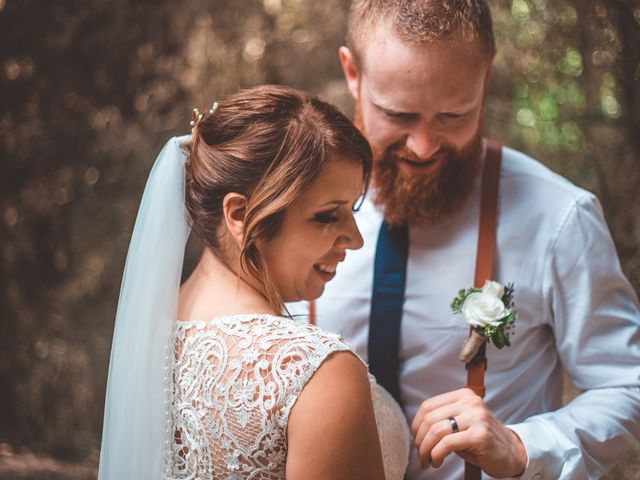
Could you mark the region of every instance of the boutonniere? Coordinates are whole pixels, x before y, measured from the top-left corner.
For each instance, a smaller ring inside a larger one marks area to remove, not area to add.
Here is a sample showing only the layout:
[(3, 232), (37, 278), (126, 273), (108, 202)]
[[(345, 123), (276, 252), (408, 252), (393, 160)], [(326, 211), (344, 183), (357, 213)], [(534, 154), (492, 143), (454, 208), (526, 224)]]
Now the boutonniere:
[(514, 289), (513, 284), (504, 286), (497, 282), (487, 280), (482, 288), (471, 288), (460, 290), (457, 297), (452, 301), (451, 307), (454, 313), (461, 314), (473, 328), (471, 334), (465, 341), (460, 354), (460, 360), (469, 363), (473, 358), (484, 341), (492, 343), (499, 349), (510, 345), (509, 337), (512, 332), (513, 326), (516, 319), (516, 312), (514, 306)]

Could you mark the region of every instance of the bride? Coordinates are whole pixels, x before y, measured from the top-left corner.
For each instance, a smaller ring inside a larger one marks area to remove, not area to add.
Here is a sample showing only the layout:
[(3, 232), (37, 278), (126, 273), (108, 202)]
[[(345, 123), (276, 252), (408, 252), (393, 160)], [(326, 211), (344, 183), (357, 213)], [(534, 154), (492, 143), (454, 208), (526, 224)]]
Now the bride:
[[(130, 245), (119, 301), (110, 364), (99, 475), (99, 479), (297, 479), (402, 479), (408, 458), (409, 432), (401, 409), (367, 372), (365, 364), (340, 337), (288, 317), (283, 303), (318, 298), (348, 250), (360, 248), (363, 242), (352, 215), (368, 183), (372, 154), (366, 141), (350, 121), (330, 105), (289, 87), (261, 86), (238, 93), (202, 115), (195, 111), (191, 137), (171, 138), (156, 160), (145, 190)], [(202, 239), (205, 249), (192, 275), (180, 286), (184, 247), (191, 229)]]

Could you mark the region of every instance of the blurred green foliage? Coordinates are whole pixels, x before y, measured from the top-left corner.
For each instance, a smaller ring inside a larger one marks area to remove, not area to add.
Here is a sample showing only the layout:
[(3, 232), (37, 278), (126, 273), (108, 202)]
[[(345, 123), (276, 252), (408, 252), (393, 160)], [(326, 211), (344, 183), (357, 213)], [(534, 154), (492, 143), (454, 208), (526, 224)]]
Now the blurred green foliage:
[[(240, 88), (261, 83), (284, 83), (313, 91), (351, 113), (352, 106), (336, 56), (344, 37), (348, 0), (189, 0), (59, 0), (51, 3), (32, 0), (0, 0), (0, 312), (0, 442), (29, 447), (63, 458), (83, 458), (99, 447), (104, 393), (115, 308), (128, 240), (149, 167), (168, 136), (187, 132), (191, 108), (202, 108)], [(485, 124), (491, 136), (528, 153), (600, 197), (625, 270), (637, 291), (640, 279), (640, 4), (630, 0), (492, 0), (498, 52), (488, 93)]]

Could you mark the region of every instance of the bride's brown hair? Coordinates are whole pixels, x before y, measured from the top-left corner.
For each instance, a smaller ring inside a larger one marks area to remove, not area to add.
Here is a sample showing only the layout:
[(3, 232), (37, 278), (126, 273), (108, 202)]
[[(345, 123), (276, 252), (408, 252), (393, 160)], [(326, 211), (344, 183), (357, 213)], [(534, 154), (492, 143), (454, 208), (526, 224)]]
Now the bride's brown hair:
[(332, 106), (304, 92), (288, 87), (267, 85), (244, 90), (220, 103), (214, 113), (206, 113), (194, 128), (191, 141), (184, 146), (189, 151), (186, 166), (186, 206), (193, 231), (199, 235), (207, 248), (226, 263), (228, 252), (222, 241), (223, 200), (226, 194), (233, 192), (246, 196), (248, 200), (245, 212), (243, 238), (240, 253), (240, 265), (244, 272), (254, 278), (272, 307), (278, 311), (282, 308), (282, 298), (273, 285), (257, 248), (257, 242), (270, 240), (277, 234), (282, 224), (285, 209), (312, 183), (319, 173), (322, 165), (333, 156), (347, 158), (362, 164), (364, 185), (368, 185), (371, 169), (371, 150), (367, 141), (350, 120)]

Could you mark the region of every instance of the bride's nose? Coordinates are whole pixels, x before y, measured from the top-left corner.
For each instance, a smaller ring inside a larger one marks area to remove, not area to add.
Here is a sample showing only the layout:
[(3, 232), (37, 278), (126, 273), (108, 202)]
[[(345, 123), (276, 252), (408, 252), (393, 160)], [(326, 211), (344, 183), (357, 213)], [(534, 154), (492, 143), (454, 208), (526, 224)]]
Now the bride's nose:
[(351, 215), (343, 230), (338, 237), (336, 241), (336, 246), (345, 249), (349, 249), (356, 250), (362, 247), (364, 242), (362, 236), (352, 215)]

